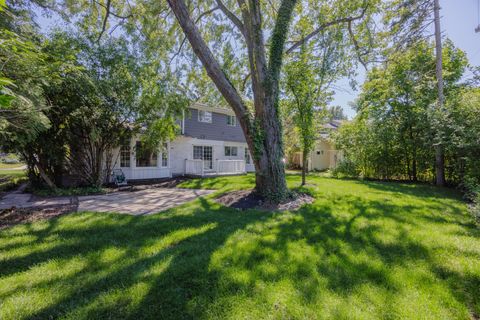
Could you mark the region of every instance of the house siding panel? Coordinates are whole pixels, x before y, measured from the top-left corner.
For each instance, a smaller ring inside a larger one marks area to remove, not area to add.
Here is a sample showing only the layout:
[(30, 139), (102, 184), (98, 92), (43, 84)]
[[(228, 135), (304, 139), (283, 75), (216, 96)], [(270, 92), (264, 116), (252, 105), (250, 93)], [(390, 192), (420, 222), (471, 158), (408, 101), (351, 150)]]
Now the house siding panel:
[(239, 142), (246, 142), (243, 132), (237, 120), (236, 126), (231, 126), (227, 125), (227, 115), (214, 112), (212, 112), (212, 123), (204, 123), (198, 121), (198, 109), (190, 109), (190, 112), (185, 115), (185, 121), (184, 134), (187, 136), (200, 139)]

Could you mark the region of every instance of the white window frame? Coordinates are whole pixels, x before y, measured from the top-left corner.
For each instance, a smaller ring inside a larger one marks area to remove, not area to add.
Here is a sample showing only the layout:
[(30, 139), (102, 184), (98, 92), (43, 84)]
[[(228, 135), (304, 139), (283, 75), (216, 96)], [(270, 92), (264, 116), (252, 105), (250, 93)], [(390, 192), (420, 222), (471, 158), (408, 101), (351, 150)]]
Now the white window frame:
[(198, 121), (204, 123), (212, 123), (213, 115), (211, 111), (198, 110)]
[[(224, 146), (224, 155), (227, 157), (234, 157), (238, 156), (238, 147), (236, 146)], [(235, 155), (233, 154), (232, 150), (236, 150)], [(229, 150), (228, 154), (227, 155), (227, 150)]]
[[(132, 163), (131, 161), (132, 159), (131, 154), (131, 150), (130, 141), (129, 141), (126, 143), (121, 145), (120, 148), (119, 153), (120, 151), (120, 168), (130, 168)], [(126, 160), (128, 160), (128, 166), (124, 166), (123, 163)], [(128, 159), (123, 158), (125, 157), (123, 156), (128, 155)]]
[(150, 157), (149, 161), (154, 161), (156, 162), (152, 165), (144, 166), (146, 165), (139, 165), (138, 148), (142, 146), (142, 142), (138, 140), (138, 141), (135, 142), (135, 167), (138, 168), (153, 168), (158, 167), (159, 159), (159, 154), (158, 150), (154, 151), (151, 155), (150, 153)]
[[(230, 126), (235, 127), (237, 124), (236, 116), (234, 115), (227, 115), (227, 126)], [(232, 123), (228, 123), (230, 122), (230, 119), (232, 119)]]

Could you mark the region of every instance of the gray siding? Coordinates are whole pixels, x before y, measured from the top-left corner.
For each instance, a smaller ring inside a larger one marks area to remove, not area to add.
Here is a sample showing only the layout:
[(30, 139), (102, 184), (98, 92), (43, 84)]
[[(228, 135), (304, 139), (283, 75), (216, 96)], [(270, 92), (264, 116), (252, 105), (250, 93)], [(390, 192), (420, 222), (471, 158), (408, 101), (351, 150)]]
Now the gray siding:
[(213, 112), (212, 115), (212, 123), (204, 123), (198, 121), (198, 109), (190, 109), (190, 112), (185, 114), (185, 135), (200, 139), (239, 142), (246, 142), (243, 132), (237, 120), (236, 126), (231, 126), (227, 125), (227, 115)]

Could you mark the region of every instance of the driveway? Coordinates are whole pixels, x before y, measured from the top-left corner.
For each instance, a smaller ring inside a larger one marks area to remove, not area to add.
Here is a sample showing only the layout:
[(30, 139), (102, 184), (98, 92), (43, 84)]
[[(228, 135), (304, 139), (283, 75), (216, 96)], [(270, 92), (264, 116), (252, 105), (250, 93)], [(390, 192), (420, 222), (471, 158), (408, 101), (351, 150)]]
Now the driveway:
[(214, 192), (213, 190), (180, 189), (178, 188), (155, 188), (132, 192), (118, 192), (102, 195), (97, 195), (73, 197), (58, 197), (39, 199), (34, 199), (33, 195), (15, 192), (5, 195), (0, 201), (0, 209), (6, 209), (14, 206), (22, 208), (43, 207), (77, 204), (77, 211), (112, 212), (139, 215), (151, 214), (166, 210)]

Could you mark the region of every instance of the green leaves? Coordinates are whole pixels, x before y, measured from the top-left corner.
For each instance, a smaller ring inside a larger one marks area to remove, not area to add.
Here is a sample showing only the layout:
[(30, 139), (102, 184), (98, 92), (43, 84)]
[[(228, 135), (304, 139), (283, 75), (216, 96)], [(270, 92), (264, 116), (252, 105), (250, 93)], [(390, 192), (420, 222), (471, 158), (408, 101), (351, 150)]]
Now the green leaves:
[[(457, 156), (461, 149), (454, 144), (452, 131), (457, 130), (463, 134), (471, 131), (471, 125), (460, 125), (459, 118), (454, 117), (457, 109), (456, 104), (462, 85), (460, 81), (467, 64), (464, 53), (447, 40), (444, 49), (444, 62), (445, 90), (447, 101), (446, 110), (439, 111), (435, 106), (437, 96), (436, 87), (434, 46), (427, 41), (418, 42), (407, 50), (388, 55), (389, 62), (372, 69), (368, 74), (357, 103), (358, 114), (353, 123), (342, 128), (337, 138), (337, 145), (345, 150), (350, 161), (356, 163), (363, 176), (375, 178), (420, 180), (429, 181), (433, 176), (433, 161), (434, 157), (433, 138), (440, 131), (447, 153), (447, 161), (452, 167), (460, 165)], [(450, 171), (448, 179), (457, 182), (459, 172)], [(432, 112), (439, 112), (440, 116)], [(439, 124), (437, 119), (442, 119)]]

